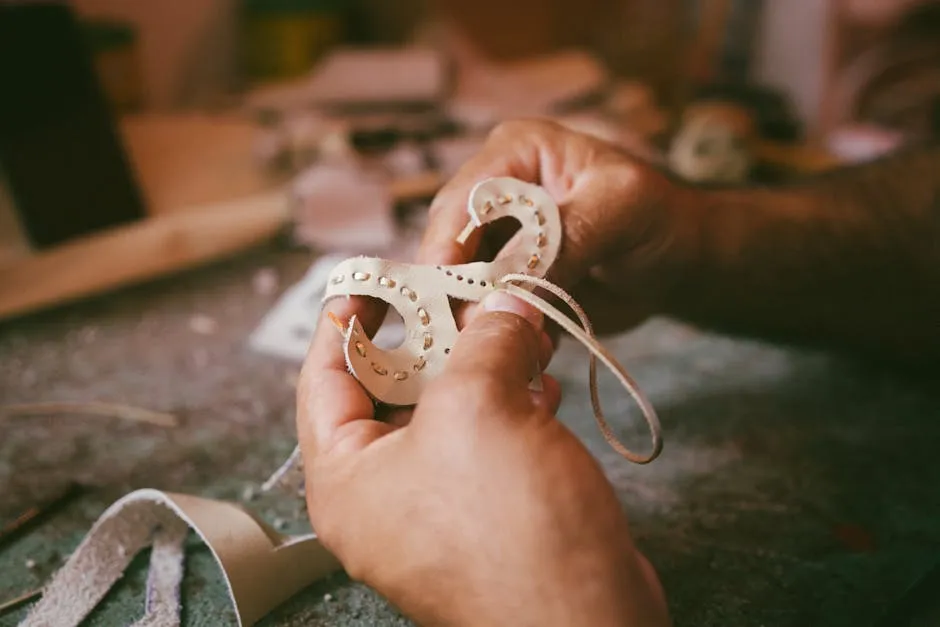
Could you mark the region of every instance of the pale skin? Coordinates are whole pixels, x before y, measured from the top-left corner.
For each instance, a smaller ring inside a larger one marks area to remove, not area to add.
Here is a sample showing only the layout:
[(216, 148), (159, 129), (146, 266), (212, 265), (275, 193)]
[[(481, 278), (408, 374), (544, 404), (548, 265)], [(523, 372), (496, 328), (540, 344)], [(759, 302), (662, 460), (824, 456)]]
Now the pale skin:
[[(555, 416), (561, 393), (557, 381), (543, 374), (543, 393), (530, 392), (528, 383), (535, 364), (546, 366), (553, 352), (540, 313), (500, 293), (479, 306), (459, 312), (464, 327), (444, 372), (426, 391), (413, 410), (378, 411), (344, 364), (339, 336), (332, 324), (319, 324), (298, 388), (298, 431), (305, 460), (310, 518), (324, 543), (338, 556), (352, 578), (366, 582), (421, 625), (631, 625), (657, 627), (670, 624), (665, 595), (654, 570), (631, 540), (627, 516), (598, 463)], [(937, 365), (940, 351), (940, 151), (930, 147), (786, 188), (705, 190), (682, 185), (604, 143), (545, 122), (517, 122), (497, 128), (482, 151), (437, 195), (418, 259), (425, 264), (470, 262), (485, 243), (478, 235), (462, 246), (454, 240), (466, 224), (465, 201), (474, 183), (491, 176), (511, 176), (543, 185), (559, 201), (566, 241), (549, 277), (575, 294), (599, 328), (610, 332), (628, 329), (651, 315), (667, 315), (720, 331), (817, 346), (920, 368)], [(382, 313), (359, 298), (331, 302), (326, 309), (344, 320), (356, 312), (373, 330)]]

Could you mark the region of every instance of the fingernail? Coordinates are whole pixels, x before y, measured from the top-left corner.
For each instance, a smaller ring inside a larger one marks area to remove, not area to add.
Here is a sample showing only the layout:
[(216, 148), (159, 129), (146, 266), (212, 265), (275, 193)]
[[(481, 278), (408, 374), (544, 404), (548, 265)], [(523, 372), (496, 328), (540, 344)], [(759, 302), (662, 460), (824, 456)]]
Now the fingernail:
[(538, 329), (542, 328), (543, 320), (543, 316), (542, 312), (523, 301), (513, 296), (502, 291), (494, 291), (485, 298), (482, 303), (485, 310), (491, 312), (505, 312), (514, 314), (522, 317), (529, 321), (532, 325)]

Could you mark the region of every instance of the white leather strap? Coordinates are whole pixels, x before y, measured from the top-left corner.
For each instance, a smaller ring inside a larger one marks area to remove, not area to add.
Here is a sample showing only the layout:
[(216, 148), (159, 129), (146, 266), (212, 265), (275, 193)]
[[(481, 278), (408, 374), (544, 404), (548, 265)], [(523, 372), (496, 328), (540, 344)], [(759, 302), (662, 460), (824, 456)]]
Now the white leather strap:
[[(591, 324), (586, 314), (573, 298), (557, 286), (545, 280), (524, 275), (510, 274), (501, 279), (501, 288), (540, 310), (588, 349), (591, 353), (589, 368), (589, 384), (591, 399), (596, 421), (606, 441), (622, 456), (634, 463), (646, 464), (654, 460), (662, 450), (661, 426), (654, 408), (635, 382), (621, 365), (595, 338)], [(596, 364), (598, 359), (610, 370), (639, 406), (649, 427), (652, 441), (651, 451), (646, 456), (636, 454), (621, 443), (606, 421), (598, 395)], [(527, 283), (545, 289), (564, 301), (577, 315), (581, 324), (581, 328), (547, 302), (530, 292), (515, 286), (514, 282)]]

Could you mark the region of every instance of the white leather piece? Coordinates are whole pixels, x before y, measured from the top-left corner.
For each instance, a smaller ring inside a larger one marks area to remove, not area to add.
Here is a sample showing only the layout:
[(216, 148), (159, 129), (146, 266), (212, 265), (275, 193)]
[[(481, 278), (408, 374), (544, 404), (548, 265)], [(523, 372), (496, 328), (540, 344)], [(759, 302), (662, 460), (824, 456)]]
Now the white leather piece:
[(558, 206), (542, 187), (511, 178), (494, 178), (482, 182), (472, 189), (468, 203), (469, 224), (459, 239), (465, 240), (474, 229), (504, 217), (514, 217), (520, 224), (520, 229), (496, 261), (434, 267), (393, 262), (376, 258), (356, 257), (341, 262), (332, 270), (324, 301), (341, 296), (369, 296), (382, 299), (401, 315), (406, 330), (405, 341), (396, 349), (384, 350), (374, 345), (354, 317), (344, 333), (344, 351), (349, 369), (374, 399), (391, 405), (406, 406), (415, 404), (427, 383), (440, 373), (458, 334), (448, 297), (469, 301), (478, 301), (497, 288), (501, 277), (514, 272), (542, 278), (557, 257), (561, 244), (561, 225)]

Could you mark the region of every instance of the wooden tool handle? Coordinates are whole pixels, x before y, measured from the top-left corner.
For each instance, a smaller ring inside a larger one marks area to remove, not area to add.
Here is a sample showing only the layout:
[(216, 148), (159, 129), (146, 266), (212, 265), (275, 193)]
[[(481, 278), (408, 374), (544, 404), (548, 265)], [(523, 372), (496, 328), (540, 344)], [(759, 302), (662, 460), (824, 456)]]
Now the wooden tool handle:
[[(162, 214), (130, 225), (111, 229), (0, 265), (0, 319), (169, 273), (228, 255), (270, 239), (290, 222), (289, 200), (284, 189), (247, 198)], [(432, 197), (442, 182), (435, 172), (389, 182), (391, 195), (397, 201)]]
[(289, 217), (287, 198), (282, 190), (235, 201), (215, 204), (183, 213), (173, 213), (95, 234), (13, 262), (0, 268), (0, 318), (21, 314), (27, 311), (162, 274), (224, 256), (269, 239), (285, 226)]

